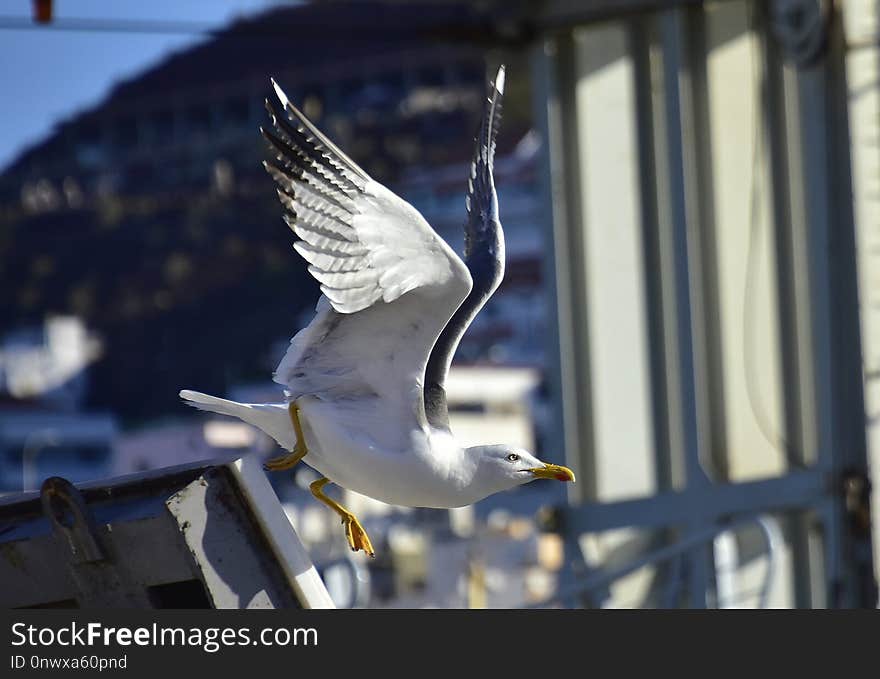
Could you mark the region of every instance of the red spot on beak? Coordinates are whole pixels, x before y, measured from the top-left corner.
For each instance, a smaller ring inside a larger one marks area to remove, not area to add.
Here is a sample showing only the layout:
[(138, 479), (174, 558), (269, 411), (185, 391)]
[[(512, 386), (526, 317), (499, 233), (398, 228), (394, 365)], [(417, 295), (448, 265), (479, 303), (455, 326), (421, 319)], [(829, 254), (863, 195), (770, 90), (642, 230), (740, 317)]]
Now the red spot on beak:
[(568, 481), (570, 480), (568, 476), (564, 474), (561, 473), (556, 475), (556, 479), (560, 481)]

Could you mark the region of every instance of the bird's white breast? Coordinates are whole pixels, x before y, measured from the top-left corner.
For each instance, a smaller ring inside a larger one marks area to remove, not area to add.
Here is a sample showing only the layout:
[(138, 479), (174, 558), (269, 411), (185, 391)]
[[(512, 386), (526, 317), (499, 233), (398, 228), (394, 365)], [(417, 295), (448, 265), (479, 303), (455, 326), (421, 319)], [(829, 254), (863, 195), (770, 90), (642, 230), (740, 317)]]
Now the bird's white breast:
[[(404, 506), (446, 508), (470, 504), (471, 500), (466, 493), (473, 471), (468, 465), (462, 449), (449, 433), (415, 426), (402, 429), (397, 421), (381, 422), (383, 416), (392, 416), (376, 403), (376, 408), (365, 411), (362, 402), (348, 410), (344, 404), (323, 402), (312, 398), (298, 399), (308, 450), (304, 461), (337, 485), (387, 503)], [(394, 432), (408, 431), (408, 439), (395, 438)], [(373, 418), (372, 426), (363, 418)]]

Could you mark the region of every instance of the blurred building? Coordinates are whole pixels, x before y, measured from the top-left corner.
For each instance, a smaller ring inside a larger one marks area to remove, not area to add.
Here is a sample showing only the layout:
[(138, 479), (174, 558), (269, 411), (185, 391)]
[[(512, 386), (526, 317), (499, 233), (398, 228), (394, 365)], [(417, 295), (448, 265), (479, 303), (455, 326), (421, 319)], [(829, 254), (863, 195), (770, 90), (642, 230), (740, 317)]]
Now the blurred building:
[(118, 432), (117, 420), (112, 414), (86, 411), (83, 407), (88, 382), (87, 369), (100, 353), (100, 341), (75, 318), (53, 316), (41, 327), (22, 327), (0, 339), (0, 493), (35, 489), (47, 476), (60, 475), (74, 482), (104, 478), (112, 472), (113, 448)]

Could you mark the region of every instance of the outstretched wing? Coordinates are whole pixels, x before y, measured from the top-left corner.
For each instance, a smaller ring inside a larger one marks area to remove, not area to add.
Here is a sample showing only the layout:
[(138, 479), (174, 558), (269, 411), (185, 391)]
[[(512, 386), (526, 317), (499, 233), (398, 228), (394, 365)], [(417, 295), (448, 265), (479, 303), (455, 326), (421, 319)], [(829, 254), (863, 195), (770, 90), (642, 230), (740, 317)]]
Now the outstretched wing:
[(477, 136), (466, 198), (467, 220), (464, 227), (465, 241), (465, 262), (476, 261), (487, 256), (498, 265), (491, 270), (478, 272), (488, 278), (482, 284), (493, 293), (504, 276), (504, 239), (500, 224), (498, 202), (494, 179), (494, 159), (497, 136), (500, 126), (505, 78), (505, 68), (501, 65), (494, 82), (490, 84), (480, 129)]
[(274, 130), (262, 132), (273, 150), (274, 161), (266, 164), (286, 211), (285, 220), (298, 238), (294, 246), (309, 264), (309, 271), (320, 282), (323, 295), (313, 321), (296, 335), (275, 373), (275, 381), (286, 386), (289, 398), (309, 395), (336, 402), (375, 398), (374, 415), (380, 407), (394, 421), (413, 413), (424, 423), (423, 383), (425, 366), (437, 336), (472, 288), (471, 275), (463, 262), (412, 206), (371, 178), (308, 121), (272, 81), (284, 111), (280, 116), (267, 100)]
[(298, 238), (294, 247), (309, 264), (309, 270), (336, 311), (346, 314), (359, 312), (380, 301), (388, 303), (417, 288), (433, 288), (440, 297), (447, 292), (451, 301), (450, 315), (470, 288), (470, 277), (461, 260), (433, 230), (415, 208), (370, 177), (316, 128), (288, 99), (273, 79), (272, 83), (286, 115), (279, 115), (268, 99), (266, 103), (275, 131), (261, 130), (274, 152), (276, 162), (266, 162), (266, 169), (275, 180), (279, 197), (286, 210), (285, 220)]
[(436, 428), (448, 428), (448, 410), (444, 384), (454, 354), (464, 333), (503, 279), (505, 264), (504, 234), (500, 223), (498, 203), (493, 174), (496, 139), (500, 123), (505, 74), (505, 68), (501, 66), (494, 81), (489, 86), (482, 122), (475, 141), (475, 149), (471, 166), (466, 198), (467, 218), (464, 229), (465, 241), (465, 261), (473, 280), (472, 290), (444, 328), (433, 348), (425, 372), (424, 397), (428, 422)]

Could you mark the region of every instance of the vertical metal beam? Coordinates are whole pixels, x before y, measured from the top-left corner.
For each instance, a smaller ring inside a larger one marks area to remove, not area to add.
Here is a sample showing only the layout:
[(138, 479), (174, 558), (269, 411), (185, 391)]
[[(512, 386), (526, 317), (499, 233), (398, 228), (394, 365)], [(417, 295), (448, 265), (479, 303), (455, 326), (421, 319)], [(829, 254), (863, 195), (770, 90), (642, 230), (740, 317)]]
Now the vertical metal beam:
[(863, 383), (855, 227), (845, 54), (846, 48), (840, 5), (835, 5), (831, 16), (825, 102), (827, 111), (829, 210), (828, 259), (829, 313), (832, 402), (832, 436), (835, 454), (832, 462), (836, 487), (836, 518), (840, 523), (840, 548), (842, 588), (832, 590), (832, 606), (875, 608), (879, 602), (874, 570), (870, 518), (870, 492)]
[(691, 277), (692, 324), (699, 447), (699, 455), (693, 473), (699, 477), (707, 475), (719, 481), (728, 479), (725, 394), (723, 369), (719, 282), (715, 236), (715, 211), (714, 170), (707, 76), (706, 13), (703, 7), (678, 8), (681, 30), (677, 44), (679, 52), (679, 87), (685, 181), (685, 198)]
[(877, 190), (880, 179), (880, 62), (880, 4), (875, 0), (848, 0), (841, 8), (846, 40), (846, 60), (848, 112), (851, 156), (854, 219), (858, 239), (857, 246), (860, 281), (860, 296), (865, 400), (868, 417), (868, 442), (869, 468), (873, 470), (874, 478), (871, 506), (873, 530), (875, 578), (880, 577), (880, 487), (877, 478), (880, 473), (880, 422), (877, 417), (880, 392), (880, 303), (880, 287), (875, 284), (880, 267), (878, 244), (880, 240), (880, 194)]
[[(795, 237), (792, 230), (791, 184), (788, 168), (788, 135), (781, 53), (770, 33), (766, 7), (758, 2), (756, 8), (759, 33), (763, 50), (763, 79), (761, 92), (764, 132), (770, 170), (771, 188), (766, 194), (773, 217), (776, 259), (779, 320), (779, 348), (781, 361), (783, 392), (783, 442), (788, 470), (800, 468), (806, 464), (801, 384), (799, 366), (800, 347), (798, 343), (795, 265), (793, 249)], [(803, 514), (788, 516), (790, 542), (797, 566), (792, 571), (795, 605), (801, 609), (816, 606), (822, 594), (817, 587), (816, 563), (810, 558), (811, 551), (810, 518)]]
[[(783, 95), (790, 222), (790, 246), (793, 297), (790, 301), (794, 314), (794, 343), (789, 350), (795, 350), (797, 359), (796, 375), (799, 403), (803, 463), (815, 465), (826, 473), (831, 473), (834, 450), (831, 437), (831, 386), (828, 332), (829, 312), (827, 256), (829, 221), (825, 104), (824, 64), (820, 61), (803, 70), (790, 60), (783, 67)], [(829, 591), (829, 584), (840, 580), (839, 530), (833, 502), (826, 502), (816, 515), (822, 525), (821, 535), (824, 551), (825, 592)], [(809, 538), (810, 526), (806, 525), (799, 531), (801, 538), (795, 543), (800, 550), (815, 543)], [(811, 605), (817, 605), (821, 596), (821, 592), (811, 591)]]
[(836, 6), (830, 14), (824, 51), (806, 65), (792, 61), (784, 66), (784, 92), (791, 227), (792, 263), (799, 388), (804, 460), (815, 465), (829, 478), (829, 497), (817, 514), (822, 524), (826, 600), (831, 607), (876, 606), (876, 590), (870, 546), (870, 531), (856, 517), (869, 512), (867, 494), (860, 492), (868, 486), (857, 284), (844, 55), (845, 48), (839, 10)]
[(757, 32), (760, 37), (763, 54), (761, 93), (763, 125), (763, 131), (770, 168), (771, 188), (766, 194), (773, 217), (775, 243), (779, 318), (779, 350), (781, 357), (784, 417), (784, 441), (788, 466), (800, 467), (805, 464), (802, 421), (800, 408), (801, 392), (798, 376), (798, 353), (797, 344), (794, 266), (792, 248), (790, 182), (787, 163), (788, 133), (786, 125), (783, 73), (781, 69), (782, 57), (776, 43), (769, 34), (766, 7), (761, 3), (756, 3)]
[(592, 418), (589, 331), (587, 324), (583, 233), (578, 227), (581, 212), (579, 149), (575, 95), (576, 75), (573, 37), (570, 31), (553, 38), (545, 41), (534, 62), (546, 99), (546, 111), (543, 130), (548, 151), (549, 187), (545, 192), (550, 201), (549, 210), (552, 215), (553, 251), (565, 254), (554, 259), (554, 268), (547, 273), (555, 273), (556, 306), (555, 310), (558, 323), (558, 344), (559, 368), (556, 376), (564, 436), (566, 460), (580, 479), (569, 491), (572, 501), (582, 501), (596, 497)]
[(662, 120), (662, 61), (653, 22), (643, 15), (631, 21), (631, 42), (635, 67), (636, 122), (639, 156), (638, 161), (641, 203), (644, 274), (651, 390), (651, 402), (653, 410), (654, 454), (657, 487), (659, 492), (682, 488), (685, 483), (685, 474), (675, 452), (681, 448), (673, 444), (670, 424), (674, 410), (670, 401), (669, 367), (667, 355), (671, 349), (668, 345), (664, 321), (672, 294), (671, 290), (664, 291), (662, 244), (660, 238), (656, 151), (660, 142), (656, 137), (664, 127)]
[[(664, 272), (674, 287), (674, 311), (669, 330), (674, 338), (670, 378), (675, 381), (679, 420), (672, 423), (680, 439), (688, 490), (709, 483), (701, 463), (703, 449), (708, 441), (708, 414), (705, 397), (705, 372), (701, 372), (699, 364), (705, 357), (698, 345), (703, 333), (698, 329), (704, 319), (699, 262), (702, 255), (698, 230), (700, 225), (698, 153), (694, 133), (693, 74), (689, 63), (690, 57), (686, 11), (673, 9), (663, 13), (660, 18), (660, 37), (662, 46), (665, 99), (662, 112), (662, 133), (658, 136), (662, 148), (655, 153), (657, 163), (658, 195), (669, 210), (659, 210)], [(691, 607), (705, 607), (710, 567), (708, 549), (696, 549), (688, 557), (687, 568)], [(699, 517), (695, 517), (695, 522), (688, 528), (692, 531), (700, 529)]]
[(560, 273), (568, 266), (564, 256), (557, 256), (556, 243), (557, 219), (562, 219), (564, 206), (554, 200), (553, 164), (558, 162), (558, 141), (551, 136), (558, 133), (551, 129), (551, 120), (558, 125), (558, 100), (555, 93), (554, 63), (555, 43), (550, 39), (541, 39), (532, 44), (530, 52), (530, 69), (535, 127), (540, 132), (542, 143), (539, 157), (540, 205), (539, 214), (545, 216), (539, 227), (542, 231), (543, 249), (543, 281), (546, 298), (545, 378), (546, 394), (551, 406), (550, 417), (544, 436), (544, 447), (565, 458), (568, 465), (572, 465), (572, 451), (578, 447), (576, 431), (568, 433), (564, 409), (567, 395), (574, 391), (574, 385), (563, 376), (562, 357), (563, 350), (569, 351), (570, 331), (563, 328), (563, 319), (569, 317), (561, 302), (568, 299), (567, 276)]
[(698, 416), (696, 371), (693, 341), (692, 273), (691, 265), (698, 253), (693, 247), (689, 225), (696, 216), (688, 202), (694, 194), (694, 189), (686, 186), (691, 175), (685, 149), (688, 144), (684, 137), (687, 102), (682, 75), (686, 68), (681, 43), (685, 38), (682, 13), (671, 9), (661, 16), (660, 38), (663, 49), (663, 69), (664, 99), (662, 109), (657, 111), (659, 118), (656, 152), (658, 193), (660, 200), (659, 219), (662, 267), (665, 279), (671, 282), (667, 307), (671, 312), (668, 317), (667, 334), (671, 351), (668, 376), (673, 384), (677, 418), (671, 425), (676, 434), (674, 440), (682, 451), (687, 485), (704, 483), (707, 479), (700, 463), (701, 425)]

